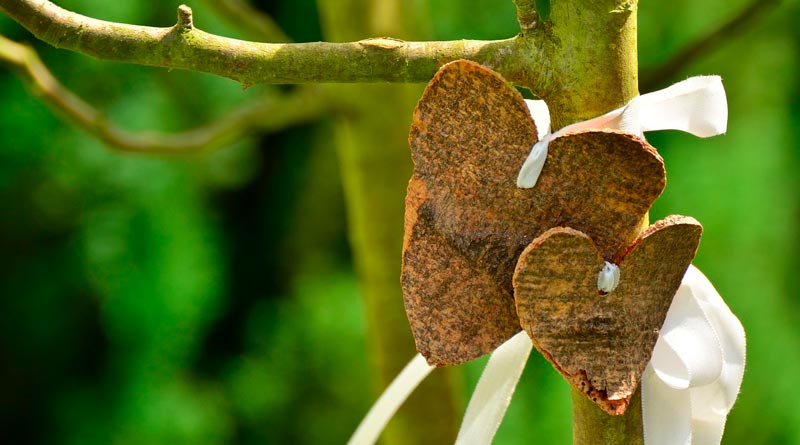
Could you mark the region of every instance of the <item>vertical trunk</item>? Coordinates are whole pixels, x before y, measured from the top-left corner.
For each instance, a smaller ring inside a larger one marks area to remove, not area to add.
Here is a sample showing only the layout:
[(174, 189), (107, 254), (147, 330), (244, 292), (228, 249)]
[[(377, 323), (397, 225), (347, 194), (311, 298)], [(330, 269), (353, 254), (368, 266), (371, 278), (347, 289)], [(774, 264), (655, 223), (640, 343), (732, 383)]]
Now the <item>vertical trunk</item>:
[(573, 1), (552, 1), (551, 21), (544, 24), (537, 32), (546, 34), (545, 58), (550, 61), (552, 68), (549, 78), (553, 86), (544, 94), (551, 111), (553, 129), (600, 115), (623, 105), (638, 94), (637, 24), (637, 0), (571, 0)]
[[(399, 278), (400, 274), (405, 191), (412, 169), (407, 140), (414, 105), (423, 90), (420, 85), (330, 85), (331, 93), (339, 96), (352, 107), (336, 125), (336, 144), (338, 148), (348, 213), (349, 233), (366, 312), (369, 355), (373, 372), (373, 384), (376, 395), (383, 390), (412, 357), (416, 351), (404, 310)], [(458, 417), (454, 395), (455, 370), (436, 371), (408, 401), (388, 426), (383, 436), (383, 444), (453, 443), (457, 430)], [(347, 41), (376, 36), (406, 37), (409, 31), (403, 23), (417, 23), (404, 8), (404, 3), (397, 0), (319, 0), (326, 41)]]
[[(553, 1), (549, 22), (540, 25), (533, 32), (546, 39), (545, 55), (553, 64), (551, 76), (552, 87), (542, 94), (547, 101), (552, 115), (552, 126), (554, 130), (569, 124), (597, 116), (623, 105), (638, 94), (636, 0), (574, 0), (570, 1)], [(638, 391), (624, 416), (609, 416), (579, 392), (573, 391), (573, 441), (575, 445), (643, 444), (643, 439), (640, 396)]]
[(643, 445), (643, 439), (640, 390), (636, 392), (624, 416), (611, 416), (600, 409), (582, 393), (573, 389), (572, 393), (573, 413), (573, 445)]

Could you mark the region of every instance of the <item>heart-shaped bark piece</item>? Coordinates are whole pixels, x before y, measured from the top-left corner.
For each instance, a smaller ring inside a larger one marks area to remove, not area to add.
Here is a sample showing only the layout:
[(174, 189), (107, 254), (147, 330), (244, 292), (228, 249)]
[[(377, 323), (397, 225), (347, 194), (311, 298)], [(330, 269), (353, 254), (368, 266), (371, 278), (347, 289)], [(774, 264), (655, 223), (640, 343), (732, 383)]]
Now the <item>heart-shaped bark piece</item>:
[(550, 143), (548, 159), (534, 189), (516, 188), (516, 176), (536, 140), (536, 129), (521, 95), (494, 72), (470, 61), (457, 61), (443, 66), (427, 87), (416, 108), (409, 138), (415, 169), (407, 194), (402, 282), (407, 313), (419, 350), (431, 363), (439, 365), (464, 363), (491, 351), (519, 330), (512, 294), (512, 276), (519, 253), (531, 240), (553, 226), (570, 226), (591, 236), (605, 257), (611, 259), (627, 245), (647, 210), (665, 187), (665, 174), (662, 160), (651, 146), (637, 137), (613, 131), (580, 132), (555, 139)]
[[(483, 268), (477, 266), (471, 258), (460, 251), (435, 229), (432, 219), (433, 211), (429, 201), (421, 205), (411, 207), (417, 210), (412, 213), (407, 209), (407, 220), (413, 217), (414, 229), (406, 232), (406, 243), (414, 247), (405, 250), (403, 276), (405, 302), (419, 351), (429, 351), (426, 359), (438, 364), (463, 362), (463, 357), (472, 357), (485, 351), (492, 351), (498, 346), (497, 340), (509, 338), (520, 330), (519, 324), (511, 295)], [(417, 197), (425, 194), (425, 185), (421, 180), (414, 178), (410, 182), (407, 201), (411, 202)]]
[(561, 227), (548, 230), (529, 245), (521, 254), (514, 276), (515, 299), (520, 322), (540, 351), (569, 382), (610, 414), (623, 414), (628, 405), (651, 355), (671, 302), (685, 272), (695, 255), (703, 227), (691, 217), (671, 216), (649, 227), (628, 249), (619, 265), (620, 281), (616, 289), (606, 295), (598, 291), (598, 274), (605, 264), (604, 258), (587, 235), (573, 229)]

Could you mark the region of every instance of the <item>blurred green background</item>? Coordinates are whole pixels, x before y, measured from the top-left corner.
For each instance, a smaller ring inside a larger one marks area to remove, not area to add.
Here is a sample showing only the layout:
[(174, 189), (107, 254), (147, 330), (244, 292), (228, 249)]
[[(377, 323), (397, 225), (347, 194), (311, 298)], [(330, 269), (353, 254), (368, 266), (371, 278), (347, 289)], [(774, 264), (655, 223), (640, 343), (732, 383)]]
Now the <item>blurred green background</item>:
[[(12, 72), (0, 70), (0, 317), (0, 444), (343, 444), (375, 397), (369, 386), (366, 327), (347, 236), (346, 214), (330, 118), (277, 132), (253, 134), (216, 151), (182, 156), (147, 156), (115, 152), (59, 118), (29, 94)], [(652, 211), (651, 221), (673, 213), (695, 216), (706, 227), (696, 264), (706, 273), (745, 326), (748, 336), (748, 364), (740, 398), (729, 419), (724, 444), (800, 444), (800, 330), (798, 207), (800, 112), (800, 8), (796, 2), (783, 2), (745, 30), (727, 33), (716, 49), (657, 87), (694, 74), (721, 74), (728, 93), (730, 116), (728, 134), (705, 141), (671, 131), (647, 136), (665, 158), (669, 186)], [(126, 129), (176, 131), (208, 123), (272, 88), (290, 92), (294, 87), (253, 86), (245, 91), (235, 82), (202, 74), (100, 62), (40, 43), (9, 19), (0, 16), (0, 34), (33, 45), (61, 81)], [(532, 359), (495, 443), (571, 443), (569, 388), (538, 355)], [(639, 15), (640, 67), (650, 73), (681, 48), (737, 14), (747, 1), (641, 1)], [(512, 1), (419, 0), (405, 3), (429, 17), (431, 26), (418, 39), (505, 38), (517, 32)], [(172, 26), (177, 2), (64, 0), (60, 6), (102, 19), (157, 26)], [(295, 42), (324, 39), (314, 0), (252, 1), (272, 16)], [(207, 2), (189, 1), (199, 28), (232, 37), (248, 37), (235, 27), (217, 18)], [(464, 366), (462, 405), (481, 369), (484, 359)]]

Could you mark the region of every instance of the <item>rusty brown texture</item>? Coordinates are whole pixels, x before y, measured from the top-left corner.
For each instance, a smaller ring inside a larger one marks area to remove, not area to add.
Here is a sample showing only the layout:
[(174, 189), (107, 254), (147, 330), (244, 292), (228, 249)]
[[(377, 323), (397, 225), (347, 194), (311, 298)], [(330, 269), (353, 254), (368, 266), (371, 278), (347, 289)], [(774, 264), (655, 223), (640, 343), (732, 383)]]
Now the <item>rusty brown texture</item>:
[(588, 234), (599, 247), (604, 257), (611, 259), (623, 249), (653, 202), (666, 185), (663, 161), (652, 147), (639, 138), (614, 131), (589, 131), (559, 137), (550, 143), (548, 158), (535, 189), (516, 188), (516, 176), (536, 140), (536, 128), (521, 95), (494, 72), (470, 61), (457, 61), (443, 66), (427, 87), (416, 108), (409, 139), (415, 167), (407, 195), (403, 257), (402, 284), (408, 317), (420, 352), (434, 365), (460, 364), (492, 351), (520, 329), (514, 306), (512, 276), (519, 254), (533, 239), (551, 227), (568, 226)]
[(604, 258), (589, 236), (579, 231), (562, 227), (550, 229), (531, 243), (521, 254), (514, 276), (514, 285), (517, 310), (521, 324), (541, 352), (570, 383), (608, 413), (619, 415), (624, 413), (648, 363), (671, 302), (685, 272), (695, 255), (703, 227), (691, 217), (671, 216), (652, 225), (628, 248), (619, 264), (620, 282), (615, 291), (601, 295), (597, 285), (598, 275), (604, 264)]

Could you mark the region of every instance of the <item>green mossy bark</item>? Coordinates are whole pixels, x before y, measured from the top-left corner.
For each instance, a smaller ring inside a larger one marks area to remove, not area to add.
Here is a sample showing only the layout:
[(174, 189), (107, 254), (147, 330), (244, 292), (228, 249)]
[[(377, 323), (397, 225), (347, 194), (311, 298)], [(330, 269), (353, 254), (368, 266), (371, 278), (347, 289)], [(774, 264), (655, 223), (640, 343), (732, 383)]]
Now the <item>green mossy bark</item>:
[[(271, 43), (251, 42), (218, 36), (201, 31), (191, 23), (191, 10), (183, 7), (190, 21), (166, 28), (129, 25), (98, 20), (65, 10), (52, 3), (33, 0), (1, 0), (0, 10), (25, 27), (38, 38), (56, 47), (72, 50), (103, 60), (205, 72), (233, 79), (245, 85), (262, 84), (325, 82), (350, 83), (379, 82), (427, 82), (442, 64), (462, 58), (478, 61), (504, 73), (509, 80), (522, 80), (527, 74), (510, 54), (515, 52), (516, 41), (512, 39), (493, 41), (460, 40), (441, 42), (407, 42), (388, 38), (370, 39), (366, 37), (383, 34), (360, 34), (359, 39), (339, 39), (339, 41), (365, 39), (343, 43), (318, 42), (304, 43)], [(187, 19), (179, 11), (179, 21)], [(350, 20), (352, 24), (369, 23)], [(385, 8), (372, 8), (376, 11), (389, 10)]]
[[(401, 264), (405, 193), (412, 167), (407, 141), (413, 107), (422, 92), (420, 85), (330, 85), (327, 90), (337, 99), (348, 104), (348, 112), (338, 119), (335, 130), (347, 207), (350, 238), (365, 306), (368, 333), (368, 353), (373, 371), (374, 395), (379, 395), (414, 355), (416, 350), (405, 313), (399, 280)], [(448, 369), (435, 371), (410, 398), (389, 424), (382, 436), (382, 443), (392, 445), (453, 443), (460, 417), (455, 389), (459, 370)], [(319, 0), (326, 38), (333, 40), (352, 40), (371, 35), (402, 35), (409, 30), (402, 19), (414, 23), (398, 1), (378, 0)]]
[[(553, 1), (548, 22), (537, 21), (531, 0), (517, 0), (518, 16), (522, 31), (520, 38), (522, 48), (529, 39), (532, 52), (516, 54), (520, 58), (530, 57), (530, 67), (535, 68), (535, 60), (547, 60), (546, 72), (537, 76), (546, 80), (530, 84), (534, 92), (547, 101), (551, 114), (553, 131), (569, 124), (595, 117), (622, 106), (638, 94), (638, 78), (636, 0), (589, 0)], [(582, 394), (573, 390), (573, 444), (578, 445), (634, 445), (643, 443), (643, 436), (640, 397), (638, 391), (624, 416), (609, 416)]]
[(551, 81), (544, 85), (541, 96), (547, 101), (552, 116), (552, 126), (554, 130), (575, 122), (598, 116), (623, 105), (638, 94), (637, 26), (636, 22), (637, 4), (636, 0), (576, 0), (552, 2), (550, 21), (542, 23), (529, 34), (543, 41), (541, 57), (549, 61), (550, 72), (545, 76)]
[(606, 413), (599, 408), (582, 393), (573, 389), (572, 393), (573, 413), (573, 445), (643, 445), (641, 403), (640, 391), (636, 392), (624, 416), (613, 416)]

